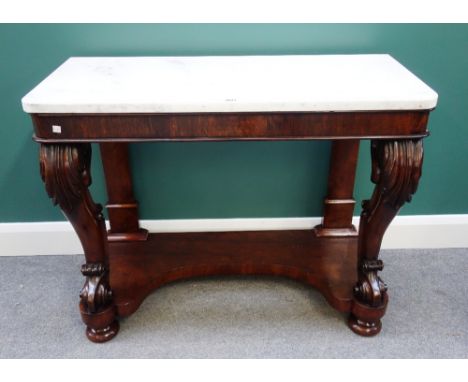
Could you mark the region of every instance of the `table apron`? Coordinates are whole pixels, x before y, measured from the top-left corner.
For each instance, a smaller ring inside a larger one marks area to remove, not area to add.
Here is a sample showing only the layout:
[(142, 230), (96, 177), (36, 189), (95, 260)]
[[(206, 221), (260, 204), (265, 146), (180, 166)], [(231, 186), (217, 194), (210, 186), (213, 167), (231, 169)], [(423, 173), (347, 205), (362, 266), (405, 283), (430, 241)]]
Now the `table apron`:
[(95, 114), (91, 115), (77, 114), (32, 114), (35, 132), (34, 139), (39, 142), (102, 142), (173, 141), (277, 140), (313, 140), (336, 139), (417, 139), (428, 135), (427, 127), (429, 110), (415, 111), (298, 113), (214, 113), (192, 114)]

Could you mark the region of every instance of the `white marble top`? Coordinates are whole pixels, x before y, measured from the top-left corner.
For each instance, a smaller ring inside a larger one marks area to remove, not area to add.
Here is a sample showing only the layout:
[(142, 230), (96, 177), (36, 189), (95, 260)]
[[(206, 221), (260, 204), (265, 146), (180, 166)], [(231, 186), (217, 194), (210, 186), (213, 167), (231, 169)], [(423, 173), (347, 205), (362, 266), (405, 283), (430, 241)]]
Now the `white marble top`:
[(71, 57), (22, 99), (23, 110), (29, 113), (176, 113), (203, 112), (348, 111), (395, 110), (431, 109), (436, 106), (438, 94), (389, 55), (313, 55), (291, 56), (231, 56), (189, 57)]

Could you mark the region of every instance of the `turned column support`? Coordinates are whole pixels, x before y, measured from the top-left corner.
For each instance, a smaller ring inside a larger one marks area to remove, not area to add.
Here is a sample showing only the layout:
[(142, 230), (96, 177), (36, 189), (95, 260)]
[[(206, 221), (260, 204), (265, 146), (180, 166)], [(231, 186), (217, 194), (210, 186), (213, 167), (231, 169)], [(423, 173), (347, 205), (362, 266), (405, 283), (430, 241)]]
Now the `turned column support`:
[(108, 202), (106, 206), (108, 213), (110, 225), (108, 236), (108, 241), (143, 241), (147, 239), (148, 235), (148, 230), (140, 228), (139, 223), (138, 203), (133, 194), (133, 185), (129, 160), (129, 154), (128, 143), (124, 142), (106, 142), (100, 144), (101, 157), (103, 166), (108, 198)]
[(108, 249), (104, 218), (101, 212), (103, 207), (94, 203), (88, 189), (91, 183), (90, 169), (91, 153), (91, 145), (87, 143), (66, 143), (62, 144), (41, 144), (40, 151), (40, 171), (46, 190), (54, 205), (58, 204), (74, 228), (82, 244), (86, 261), (82, 268), (82, 274), (87, 278), (80, 294), (80, 309), (83, 320), (87, 326), (86, 333), (89, 339), (95, 342), (104, 342), (115, 336), (118, 330), (118, 323), (115, 319), (116, 312), (112, 300), (112, 292), (109, 284)]
[(381, 319), (385, 313), (388, 300), (387, 287), (377, 273), (383, 269), (383, 262), (378, 258), (384, 233), (391, 222), (405, 202), (410, 202), (413, 195), (416, 191), (421, 174), (423, 159), (423, 146), (422, 139), (409, 139), (407, 140), (375, 140), (371, 142), (372, 171), (371, 180), (376, 185), (371, 199), (364, 201), (360, 220), (358, 248), (358, 281), (354, 289), (354, 300), (349, 322), (350, 329), (361, 335), (371, 336), (381, 332)]
[(352, 223), (355, 201), (353, 197), (354, 184), (359, 150), (359, 140), (333, 140), (331, 148), (330, 163), (328, 179), (327, 195), (324, 201), (324, 209), (322, 223), (315, 228), (316, 235), (320, 237), (344, 237), (357, 236), (357, 232)]

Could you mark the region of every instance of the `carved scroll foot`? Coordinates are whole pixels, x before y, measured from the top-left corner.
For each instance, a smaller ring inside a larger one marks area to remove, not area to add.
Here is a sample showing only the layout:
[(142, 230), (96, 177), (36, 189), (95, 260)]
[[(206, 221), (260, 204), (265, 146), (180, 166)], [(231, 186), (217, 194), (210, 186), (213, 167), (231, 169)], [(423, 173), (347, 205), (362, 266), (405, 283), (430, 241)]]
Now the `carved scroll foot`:
[(384, 233), (391, 222), (405, 202), (409, 202), (416, 190), (420, 178), (423, 159), (423, 149), (422, 140), (389, 140), (373, 141), (371, 146), (372, 162), (372, 174), (371, 179), (376, 186), (371, 199), (364, 201), (360, 220), (358, 250), (358, 281), (354, 289), (354, 299), (348, 324), (355, 333), (365, 336), (371, 336), (379, 333), (382, 325), (380, 319), (384, 316), (388, 300), (387, 287), (378, 274), (383, 268), (383, 262), (378, 257)]
[(80, 310), (83, 322), (87, 325), (86, 334), (89, 339), (94, 342), (104, 342), (113, 338), (117, 333), (119, 329), (119, 323), (115, 320), (116, 312), (115, 306), (112, 303), (112, 292), (109, 285), (107, 267), (102, 263), (87, 263), (82, 266), (81, 272), (87, 278), (80, 294)]
[(87, 263), (82, 266), (81, 272), (86, 278), (85, 283), (80, 293), (80, 302), (79, 306), (82, 320), (86, 325), (86, 334), (89, 340), (100, 343), (105, 342), (111, 339), (118, 333), (119, 325), (115, 318), (116, 316), (116, 309), (113, 300), (112, 291), (109, 285), (108, 271), (105, 263)]
[(108, 270), (108, 252), (106, 230), (101, 206), (94, 203), (88, 189), (91, 183), (90, 169), (91, 147), (89, 143), (67, 143), (65, 144), (42, 144), (40, 151), (40, 165), (41, 175), (45, 183), (46, 190), (55, 205), (58, 204), (73, 226), (79, 238), (83, 248), (86, 260), (86, 264), (82, 268), (82, 273), (86, 278), (85, 284), (80, 294), (80, 309), (83, 320), (87, 327), (87, 337), (94, 342), (102, 342), (111, 339), (118, 332), (118, 324), (115, 320), (116, 312), (109, 283)]

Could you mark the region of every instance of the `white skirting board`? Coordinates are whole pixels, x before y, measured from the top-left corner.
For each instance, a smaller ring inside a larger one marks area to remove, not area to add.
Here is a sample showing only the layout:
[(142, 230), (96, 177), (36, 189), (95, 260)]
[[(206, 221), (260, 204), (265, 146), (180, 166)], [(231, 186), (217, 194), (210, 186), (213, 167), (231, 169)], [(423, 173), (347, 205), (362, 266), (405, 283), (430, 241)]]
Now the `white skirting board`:
[[(382, 245), (382, 249), (439, 248), (453, 248), (468, 247), (468, 213), (458, 215), (436, 215), (396, 216), (386, 233)], [(69, 222), (35, 222), (33, 223), (0, 223), (0, 256), (64, 255), (83, 253), (79, 241)], [(169, 220), (141, 220), (140, 225), (152, 232), (200, 232), (233, 231), (279, 230), (310, 229), (321, 222), (321, 218), (313, 217), (309, 218), (245, 218), (223, 219), (191, 219)], [(354, 217), (354, 224), (358, 227), (359, 217)]]

